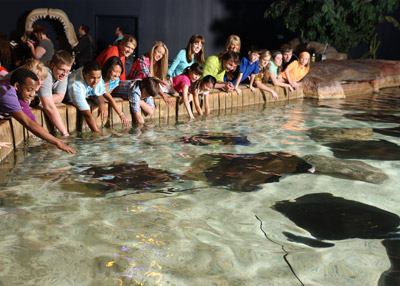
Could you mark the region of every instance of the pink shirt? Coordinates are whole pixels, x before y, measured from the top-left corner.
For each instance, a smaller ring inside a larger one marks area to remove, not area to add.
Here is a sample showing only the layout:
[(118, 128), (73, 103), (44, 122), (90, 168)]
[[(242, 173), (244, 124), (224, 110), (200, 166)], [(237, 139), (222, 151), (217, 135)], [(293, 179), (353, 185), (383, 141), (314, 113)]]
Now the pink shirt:
[(175, 77), (173, 77), (173, 84), (172, 84), (174, 88), (177, 92), (181, 93), (184, 85), (187, 85), (189, 88), (191, 84), (191, 82), (188, 76), (184, 74), (182, 74)]

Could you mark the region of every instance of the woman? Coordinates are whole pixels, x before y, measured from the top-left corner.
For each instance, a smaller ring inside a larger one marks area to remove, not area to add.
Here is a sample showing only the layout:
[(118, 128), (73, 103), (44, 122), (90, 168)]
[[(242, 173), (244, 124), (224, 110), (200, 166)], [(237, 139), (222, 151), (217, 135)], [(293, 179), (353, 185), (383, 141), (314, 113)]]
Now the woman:
[(200, 34), (195, 34), (191, 36), (186, 49), (181, 49), (173, 61), (168, 71), (167, 76), (172, 78), (181, 74), (187, 67), (192, 65), (195, 62), (202, 64), (204, 61), (204, 39)]
[(31, 51), (32, 56), (36, 59), (40, 60), (41, 62), (45, 62), (51, 59), (53, 54), (54, 46), (50, 39), (47, 37), (46, 32), (46, 28), (38, 25), (33, 29), (32, 34), (35, 38), (37, 41), (30, 39), (27, 42), (28, 47)]
[[(122, 40), (120, 41), (118, 46), (112, 46), (102, 51), (102, 53), (97, 57), (96, 62), (102, 67), (109, 58), (113, 56), (118, 56), (121, 61), (123, 66), (125, 66), (125, 61), (126, 57), (129, 57), (134, 51), (137, 46), (137, 42), (135, 38), (133, 36), (126, 34)], [(124, 68), (120, 76), (120, 80), (126, 80), (126, 75), (125, 70)]]
[(130, 125), (129, 121), (122, 111), (120, 110), (115, 101), (111, 95), (112, 91), (119, 85), (120, 78), (119, 78), (124, 69), (122, 62), (117, 56), (111, 56), (105, 63), (102, 68), (102, 77), (104, 81), (106, 89), (106, 93), (103, 96), (109, 103), (119, 116), (123, 125), (127, 127)]

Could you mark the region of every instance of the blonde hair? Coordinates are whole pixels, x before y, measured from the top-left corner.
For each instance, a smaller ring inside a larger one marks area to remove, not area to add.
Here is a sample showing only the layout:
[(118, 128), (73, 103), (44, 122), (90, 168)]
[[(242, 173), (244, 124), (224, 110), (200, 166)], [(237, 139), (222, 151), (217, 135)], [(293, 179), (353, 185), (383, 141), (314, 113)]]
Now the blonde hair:
[(47, 78), (48, 74), (48, 71), (44, 64), (40, 61), (39, 60), (30, 58), (27, 61), (22, 67), (31, 71), (37, 75), (39, 77), (44, 79)]
[(308, 70), (310, 67), (311, 56), (310, 55), (308, 52), (304, 51), (305, 52), (300, 53), (299, 57), (299, 61), (300, 59), (303, 55), (308, 55), (308, 61), (306, 65), (305, 66)]
[(55, 52), (51, 60), (51, 63), (58, 65), (59, 63), (64, 64), (71, 67), (73, 65), (74, 59), (71, 54), (66, 51), (62, 50), (60, 50)]
[(269, 50), (265, 49), (261, 51), (259, 63), (259, 70), (266, 69), (262, 72), (264, 72), (262, 80), (264, 82), (268, 82), (269, 78), (269, 69), (270, 63), (269, 61), (266, 67), (262, 67), (261, 59), (262, 59), (269, 56), (271, 60), (271, 57), (272, 59), (271, 52)]
[(137, 41), (136, 38), (129, 34), (125, 34), (123, 38), (121, 39), (120, 44), (122, 46), (126, 46), (127, 43), (132, 43), (135, 47), (136, 49), (137, 45)]
[(233, 34), (229, 36), (226, 42), (225, 46), (225, 50), (228, 51), (230, 46), (233, 42), (237, 42), (238, 44), (239, 49), (238, 52), (240, 52), (241, 46), (241, 41), (239, 36)]
[[(168, 51), (167, 47), (164, 43), (160, 41), (156, 41), (147, 53), (148, 58), (149, 56), (150, 68), (150, 72), (151, 76), (156, 77), (162, 80), (166, 79), (166, 77), (168, 69)], [(165, 53), (163, 57), (156, 63), (154, 65), (154, 51), (160, 46), (164, 48), (165, 49)]]

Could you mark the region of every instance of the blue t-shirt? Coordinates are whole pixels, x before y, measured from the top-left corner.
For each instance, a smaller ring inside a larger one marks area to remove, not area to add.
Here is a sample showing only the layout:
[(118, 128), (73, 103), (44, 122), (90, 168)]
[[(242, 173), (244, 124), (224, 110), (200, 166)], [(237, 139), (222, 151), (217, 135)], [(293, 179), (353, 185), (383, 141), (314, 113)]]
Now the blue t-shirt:
[[(259, 62), (258, 60), (256, 61), (252, 64), (248, 58), (245, 57), (241, 60), (239, 68), (239, 72), (244, 74), (243, 75), (241, 81), (241, 82), (247, 79), (247, 77), (251, 75), (252, 74), (258, 74), (259, 72)], [(232, 83), (235, 85), (236, 83), (237, 77)]]

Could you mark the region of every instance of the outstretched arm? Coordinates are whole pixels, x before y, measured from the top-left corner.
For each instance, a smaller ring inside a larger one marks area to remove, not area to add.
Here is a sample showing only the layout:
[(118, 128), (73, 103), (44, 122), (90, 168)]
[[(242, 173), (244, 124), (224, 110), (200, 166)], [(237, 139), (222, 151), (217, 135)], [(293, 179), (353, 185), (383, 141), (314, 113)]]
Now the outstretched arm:
[(80, 111), (88, 125), (90, 129), (94, 132), (101, 134), (101, 133), (92, 114), (90, 110), (82, 110)]
[(110, 93), (106, 92), (103, 96), (109, 103), (112, 107), (117, 113), (119, 116), (121, 121), (124, 126), (129, 127), (130, 124), (129, 121), (122, 111), (120, 110), (115, 101)]

